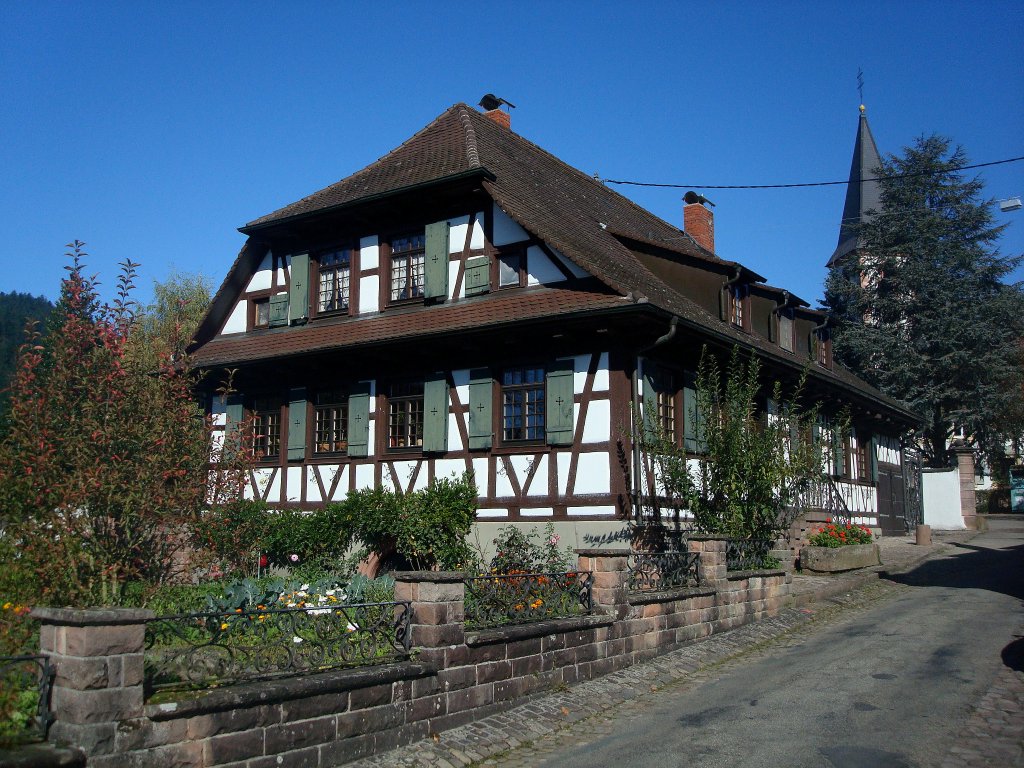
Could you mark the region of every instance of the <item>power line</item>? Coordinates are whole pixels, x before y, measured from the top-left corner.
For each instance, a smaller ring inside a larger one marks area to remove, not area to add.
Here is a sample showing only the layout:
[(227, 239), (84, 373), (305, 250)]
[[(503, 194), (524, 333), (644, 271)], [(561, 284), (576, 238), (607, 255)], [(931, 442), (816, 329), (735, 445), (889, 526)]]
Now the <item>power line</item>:
[[(851, 180), (782, 184), (748, 185), (716, 185), (642, 182), (625, 180), (599, 179), (602, 183), (645, 187), (664, 188), (697, 189), (773, 189), (828, 186), (849, 184)], [(931, 171), (923, 171), (862, 179), (861, 182), (881, 181), (893, 179), (932, 175), (940, 173), (954, 172), (1021, 161), (1024, 156)]]

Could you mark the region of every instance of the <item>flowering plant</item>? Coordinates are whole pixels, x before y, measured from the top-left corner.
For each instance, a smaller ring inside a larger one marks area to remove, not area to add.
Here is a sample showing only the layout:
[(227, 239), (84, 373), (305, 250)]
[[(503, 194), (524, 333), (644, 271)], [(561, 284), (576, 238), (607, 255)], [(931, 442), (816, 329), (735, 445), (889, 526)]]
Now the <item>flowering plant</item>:
[(813, 546), (835, 548), (848, 545), (872, 543), (873, 535), (870, 529), (866, 526), (850, 524), (835, 525), (830, 519), (825, 526), (819, 528), (809, 539), (809, 544)]

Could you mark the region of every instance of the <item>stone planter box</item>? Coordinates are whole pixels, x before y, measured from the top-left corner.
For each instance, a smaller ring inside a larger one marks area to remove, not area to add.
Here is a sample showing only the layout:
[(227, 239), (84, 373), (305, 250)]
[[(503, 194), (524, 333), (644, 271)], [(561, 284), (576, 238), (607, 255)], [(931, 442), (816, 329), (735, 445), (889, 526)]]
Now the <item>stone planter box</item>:
[(853, 570), (880, 564), (879, 548), (876, 543), (847, 545), (835, 548), (807, 546), (802, 548), (800, 552), (800, 561), (802, 569), (817, 572), (839, 572)]

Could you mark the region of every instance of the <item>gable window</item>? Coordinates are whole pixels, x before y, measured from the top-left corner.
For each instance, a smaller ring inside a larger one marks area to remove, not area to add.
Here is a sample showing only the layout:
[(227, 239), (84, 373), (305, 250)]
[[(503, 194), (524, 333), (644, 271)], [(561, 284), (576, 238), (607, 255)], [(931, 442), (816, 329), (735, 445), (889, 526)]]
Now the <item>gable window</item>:
[(346, 452), (348, 445), (348, 398), (346, 392), (339, 390), (328, 390), (317, 393), (315, 403), (314, 454), (333, 454)]
[(656, 391), (657, 422), (662, 434), (674, 442), (676, 437), (676, 425), (677, 419), (676, 396), (674, 383), (671, 374), (664, 373), (659, 383), (663, 388)]
[(388, 446), (392, 449), (403, 449), (423, 447), (424, 391), (423, 382), (410, 382), (408, 383), (396, 383), (390, 386), (388, 401)]
[(318, 313), (327, 313), (347, 310), (349, 306), (350, 292), (350, 279), (353, 249), (348, 247), (319, 254), (318, 260), (318, 292), (317, 309)]
[(792, 309), (783, 309), (778, 312), (778, 332), (779, 344), (782, 349), (790, 352), (794, 352), (794, 315)]
[(832, 359), (831, 336), (828, 328), (816, 330), (814, 336), (815, 353), (815, 358), (819, 365), (828, 368), (832, 368)]
[(743, 285), (735, 285), (730, 287), (729, 294), (729, 318), (732, 324), (738, 328), (748, 331), (749, 320), (748, 316), (747, 299), (748, 293), (747, 286)]
[(424, 297), (424, 275), (426, 238), (424, 232), (413, 234), (392, 238), (391, 243), (390, 272), (390, 302), (398, 302)]
[(252, 326), (255, 328), (262, 328), (269, 327), (270, 319), (270, 301), (269, 296), (259, 299), (253, 300), (253, 315)]
[(252, 411), (253, 425), (253, 438), (252, 449), (255, 456), (262, 459), (276, 459), (280, 454), (281, 422), (281, 406), (278, 400), (271, 398), (258, 398), (253, 401)]
[(506, 369), (502, 376), (502, 437), (504, 442), (543, 442), (545, 438), (545, 371), (543, 367), (524, 366)]
[(517, 287), (526, 285), (526, 259), (525, 254), (520, 248), (499, 254), (497, 258), (498, 270), (498, 288)]

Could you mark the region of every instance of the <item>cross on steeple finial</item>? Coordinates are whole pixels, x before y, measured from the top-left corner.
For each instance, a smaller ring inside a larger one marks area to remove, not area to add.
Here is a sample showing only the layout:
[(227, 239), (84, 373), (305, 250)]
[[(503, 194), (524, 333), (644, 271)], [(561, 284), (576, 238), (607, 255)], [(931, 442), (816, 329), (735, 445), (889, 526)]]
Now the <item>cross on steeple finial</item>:
[(862, 69), (858, 66), (857, 81), (857, 86), (860, 104), (860, 110), (862, 113), (865, 111), (863, 93), (864, 82)]

